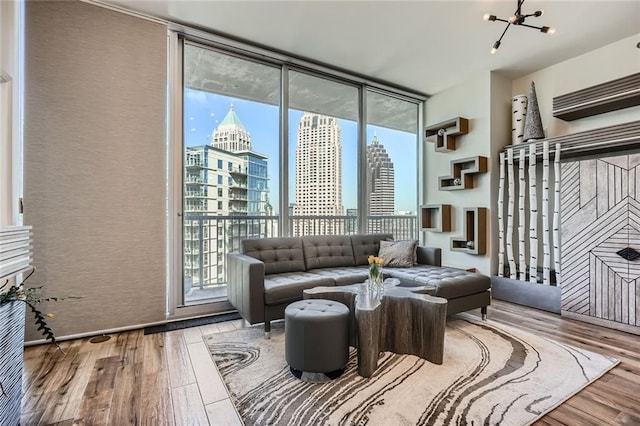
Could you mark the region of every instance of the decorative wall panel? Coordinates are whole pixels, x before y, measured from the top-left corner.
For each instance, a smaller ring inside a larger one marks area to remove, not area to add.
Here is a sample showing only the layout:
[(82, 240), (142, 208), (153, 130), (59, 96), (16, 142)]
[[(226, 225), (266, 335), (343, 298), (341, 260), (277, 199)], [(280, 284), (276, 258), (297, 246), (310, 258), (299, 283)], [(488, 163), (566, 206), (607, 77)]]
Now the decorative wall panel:
[(571, 162), (562, 164), (561, 213), (562, 252), (561, 256), (563, 276), (562, 297), (562, 314), (571, 317), (640, 334), (640, 154), (620, 156)]

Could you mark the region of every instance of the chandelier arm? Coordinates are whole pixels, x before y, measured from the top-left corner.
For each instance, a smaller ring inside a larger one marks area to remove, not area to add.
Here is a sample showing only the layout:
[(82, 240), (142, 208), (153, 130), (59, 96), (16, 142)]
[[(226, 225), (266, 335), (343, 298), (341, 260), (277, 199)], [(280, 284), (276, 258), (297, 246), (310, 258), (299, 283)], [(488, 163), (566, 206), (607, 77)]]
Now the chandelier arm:
[(518, 25), (526, 27), (535, 29), (540, 30), (542, 30), (542, 27), (539, 27), (526, 24), (522, 23), (523, 24), (518, 24)]
[(511, 24), (511, 22), (505, 19), (499, 18), (496, 17), (495, 21), (505, 22), (506, 23)]
[(499, 44), (506, 33), (509, 28), (512, 24), (508, 22), (507, 25), (501, 35), (498, 41)]
[(517, 16), (521, 15), (521, 10), (522, 4), (523, 4), (525, 0), (517, 0), (518, 5), (515, 14)]

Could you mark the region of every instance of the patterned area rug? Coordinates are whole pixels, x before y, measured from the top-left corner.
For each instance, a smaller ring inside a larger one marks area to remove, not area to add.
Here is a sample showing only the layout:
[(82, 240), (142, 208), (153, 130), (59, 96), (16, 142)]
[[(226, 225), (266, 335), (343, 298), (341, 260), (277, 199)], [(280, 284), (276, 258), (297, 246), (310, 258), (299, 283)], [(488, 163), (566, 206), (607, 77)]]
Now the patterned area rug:
[(308, 384), (292, 377), (284, 358), (284, 334), (281, 322), (274, 324), (271, 340), (264, 339), (262, 326), (205, 336), (205, 340), (242, 418), (247, 425), (472, 425), (527, 425), (538, 419), (619, 363), (615, 359), (559, 343), (490, 321), (480, 321), (464, 314), (448, 320), (443, 365), (436, 365), (415, 356), (384, 353), (374, 376), (367, 380), (357, 375), (356, 352), (352, 349), (346, 372), (338, 379), (324, 384)]

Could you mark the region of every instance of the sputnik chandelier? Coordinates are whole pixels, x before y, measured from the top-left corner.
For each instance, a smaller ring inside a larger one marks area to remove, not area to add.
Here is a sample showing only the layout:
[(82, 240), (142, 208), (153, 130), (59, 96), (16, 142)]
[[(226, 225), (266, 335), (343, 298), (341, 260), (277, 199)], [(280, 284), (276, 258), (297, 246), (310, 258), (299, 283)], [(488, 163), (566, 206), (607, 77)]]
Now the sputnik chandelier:
[(539, 17), (543, 15), (543, 10), (538, 10), (532, 13), (528, 14), (522, 12), (522, 6), (525, 0), (516, 0), (517, 4), (517, 8), (513, 15), (512, 15), (507, 19), (503, 19), (489, 13), (487, 13), (482, 17), (486, 21), (498, 21), (508, 23), (498, 40), (492, 45), (491, 54), (495, 54), (500, 45), (505, 34), (511, 25), (527, 27), (538, 30), (543, 33), (548, 34), (555, 34), (555, 29), (551, 27), (545, 26), (540, 27), (531, 25), (525, 23), (525, 19), (532, 17)]

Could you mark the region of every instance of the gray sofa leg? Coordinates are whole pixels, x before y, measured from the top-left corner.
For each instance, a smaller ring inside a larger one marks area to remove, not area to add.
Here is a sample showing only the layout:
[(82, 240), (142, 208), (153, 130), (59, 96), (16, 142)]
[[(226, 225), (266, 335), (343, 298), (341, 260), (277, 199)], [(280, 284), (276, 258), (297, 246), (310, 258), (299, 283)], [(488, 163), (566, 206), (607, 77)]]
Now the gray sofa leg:
[(266, 339), (270, 339), (270, 332), (271, 328), (270, 325), (270, 321), (265, 321), (265, 326), (264, 324), (265, 332), (265, 337)]
[(481, 312), (482, 320), (486, 320), (487, 318), (487, 306), (483, 306), (485, 307), (481, 307)]

